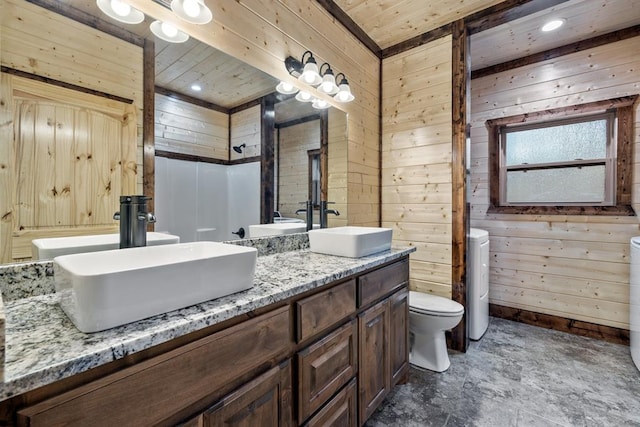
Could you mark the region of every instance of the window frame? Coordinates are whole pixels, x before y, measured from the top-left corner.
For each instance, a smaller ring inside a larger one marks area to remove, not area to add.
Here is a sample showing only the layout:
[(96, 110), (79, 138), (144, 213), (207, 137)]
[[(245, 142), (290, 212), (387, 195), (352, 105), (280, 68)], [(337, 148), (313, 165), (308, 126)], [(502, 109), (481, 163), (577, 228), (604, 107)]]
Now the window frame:
[[(565, 214), (622, 215), (635, 215), (631, 205), (631, 198), (633, 159), (633, 147), (635, 105), (638, 99), (637, 95), (606, 100), (490, 120), (485, 123), (489, 138), (489, 213), (526, 214)], [(553, 126), (588, 121), (599, 117), (608, 117), (608, 126), (614, 126), (608, 130), (607, 157), (598, 161), (593, 160), (539, 164), (531, 167), (515, 166), (510, 169), (548, 169), (554, 167), (566, 167), (596, 164), (604, 164), (608, 174), (605, 179), (606, 191), (612, 196), (603, 203), (565, 203), (553, 205), (546, 203), (506, 203), (506, 185), (505, 144), (504, 135), (512, 131)]]

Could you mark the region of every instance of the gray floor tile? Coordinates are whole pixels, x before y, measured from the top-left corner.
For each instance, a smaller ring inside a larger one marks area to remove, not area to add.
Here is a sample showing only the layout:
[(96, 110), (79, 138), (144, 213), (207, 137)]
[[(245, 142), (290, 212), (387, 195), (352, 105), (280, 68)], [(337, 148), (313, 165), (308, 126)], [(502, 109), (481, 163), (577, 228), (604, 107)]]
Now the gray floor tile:
[(394, 389), (387, 399), (366, 424), (367, 427), (405, 426), (476, 426), (509, 427), (640, 426), (640, 373), (632, 363), (628, 347), (491, 317), (489, 329), (481, 341), (472, 342), (467, 353), (450, 352), (451, 366), (444, 374), (411, 368), (409, 382)]

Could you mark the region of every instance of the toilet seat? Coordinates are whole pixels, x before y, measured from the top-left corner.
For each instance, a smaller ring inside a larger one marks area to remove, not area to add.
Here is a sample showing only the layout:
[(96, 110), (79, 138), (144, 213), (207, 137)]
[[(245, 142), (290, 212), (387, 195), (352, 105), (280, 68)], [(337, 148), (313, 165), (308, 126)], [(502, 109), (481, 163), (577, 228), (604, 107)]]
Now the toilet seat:
[(409, 307), (412, 312), (426, 315), (446, 317), (451, 317), (458, 316), (464, 312), (464, 307), (457, 302), (450, 299), (430, 294), (420, 292), (410, 291), (409, 300)]

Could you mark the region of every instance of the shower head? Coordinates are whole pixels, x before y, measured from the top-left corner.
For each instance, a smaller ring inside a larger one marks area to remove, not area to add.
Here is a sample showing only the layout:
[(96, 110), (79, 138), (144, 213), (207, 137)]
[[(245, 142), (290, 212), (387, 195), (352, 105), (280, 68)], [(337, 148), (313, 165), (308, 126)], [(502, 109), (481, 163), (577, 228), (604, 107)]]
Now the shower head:
[(238, 146), (234, 146), (232, 147), (234, 151), (241, 154), (244, 147), (245, 148), (246, 148), (246, 144), (244, 143)]

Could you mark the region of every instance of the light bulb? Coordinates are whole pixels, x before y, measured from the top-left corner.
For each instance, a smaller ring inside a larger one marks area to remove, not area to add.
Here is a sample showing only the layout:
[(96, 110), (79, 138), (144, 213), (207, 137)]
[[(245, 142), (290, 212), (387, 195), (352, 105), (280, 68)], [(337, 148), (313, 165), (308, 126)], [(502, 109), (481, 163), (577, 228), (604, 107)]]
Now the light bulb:
[(184, 0), (183, 5), (182, 4), (183, 8), (185, 14), (190, 17), (194, 18), (199, 16), (200, 14), (200, 6), (197, 0)]
[(171, 38), (176, 36), (178, 32), (177, 28), (176, 28), (171, 25), (167, 23), (163, 22), (161, 25), (161, 29), (163, 33), (167, 36)]
[(327, 81), (323, 82), (321, 86), (321, 90), (326, 93), (330, 93), (331, 92), (333, 88), (333, 84), (330, 82)]
[(300, 97), (305, 100), (307, 100), (311, 99), (311, 95), (307, 92), (301, 91), (300, 93)]
[(292, 90), (293, 89), (293, 85), (287, 82), (282, 82), (282, 88), (287, 92)]
[(324, 100), (318, 99), (317, 102), (317, 106), (321, 108), (323, 108), (327, 106), (329, 104)]
[(345, 91), (340, 91), (337, 95), (339, 101), (344, 102), (348, 99), (348, 93)]
[(128, 16), (131, 12), (131, 7), (130, 5), (119, 0), (111, 0), (110, 5), (112, 9), (118, 16), (123, 16), (121, 17)]
[(304, 73), (303, 78), (303, 79), (306, 83), (311, 84), (315, 81), (315, 76), (313, 72), (308, 71)]

